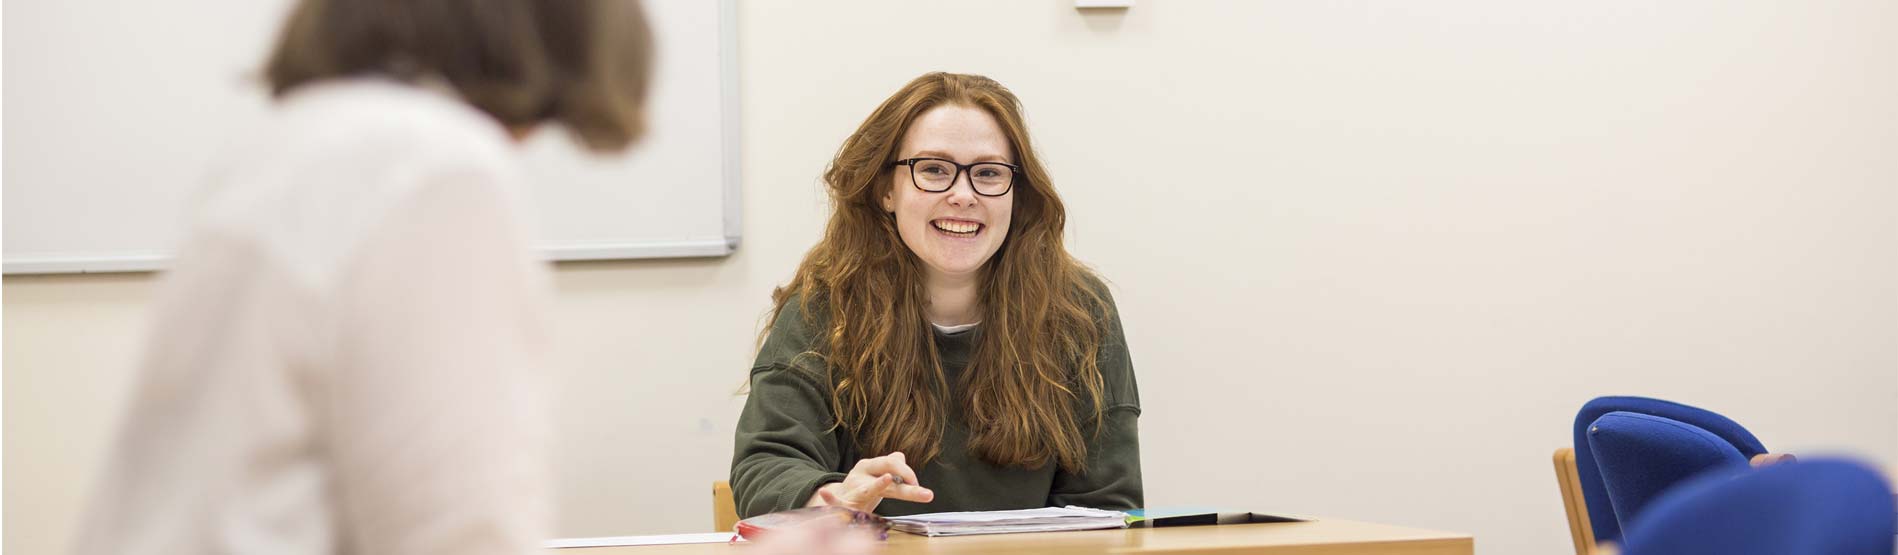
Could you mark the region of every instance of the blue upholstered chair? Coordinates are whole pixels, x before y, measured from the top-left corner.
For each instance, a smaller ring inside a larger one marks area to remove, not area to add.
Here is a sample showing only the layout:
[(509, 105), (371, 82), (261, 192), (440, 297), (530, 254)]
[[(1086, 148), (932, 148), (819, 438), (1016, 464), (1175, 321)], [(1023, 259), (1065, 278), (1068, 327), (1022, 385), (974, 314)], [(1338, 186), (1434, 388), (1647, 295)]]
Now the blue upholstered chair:
[(1698, 427), (1731, 444), (1741, 455), (1756, 461), (1773, 458), (1757, 438), (1734, 421), (1704, 409), (1657, 399), (1627, 396), (1608, 396), (1594, 399), (1585, 404), (1578, 413), (1573, 424), (1573, 447), (1555, 450), (1554, 464), (1577, 555), (1595, 555), (1598, 542), (1617, 542), (1620, 538), (1620, 526), (1587, 439), (1588, 425), (1610, 412), (1629, 412), (1666, 418)]
[(1877, 472), (1856, 463), (1836, 460), (1809, 460), (1795, 464), (1773, 466), (1755, 471), (1717, 472), (1692, 479), (1662, 495), (1625, 528), (1624, 555), (1893, 555), (1895, 534), (1898, 530), (1891, 487)]
[(1748, 458), (1730, 443), (1699, 427), (1663, 417), (1631, 412), (1616, 411), (1607, 413), (1594, 421), (1587, 430), (1587, 440), (1617, 523), (1624, 527), (1638, 517), (1648, 504), (1663, 491), (1704, 472), (1749, 468)]

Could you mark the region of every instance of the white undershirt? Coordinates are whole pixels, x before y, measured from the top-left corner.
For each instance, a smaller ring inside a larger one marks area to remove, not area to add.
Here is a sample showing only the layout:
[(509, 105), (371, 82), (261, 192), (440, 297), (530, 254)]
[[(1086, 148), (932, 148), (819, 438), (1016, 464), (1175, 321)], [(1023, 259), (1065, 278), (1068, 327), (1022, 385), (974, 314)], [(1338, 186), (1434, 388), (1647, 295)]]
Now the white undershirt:
[(932, 323), (932, 326), (938, 331), (946, 335), (952, 335), (964, 332), (976, 328), (981, 322), (977, 322), (968, 324), (948, 326)]

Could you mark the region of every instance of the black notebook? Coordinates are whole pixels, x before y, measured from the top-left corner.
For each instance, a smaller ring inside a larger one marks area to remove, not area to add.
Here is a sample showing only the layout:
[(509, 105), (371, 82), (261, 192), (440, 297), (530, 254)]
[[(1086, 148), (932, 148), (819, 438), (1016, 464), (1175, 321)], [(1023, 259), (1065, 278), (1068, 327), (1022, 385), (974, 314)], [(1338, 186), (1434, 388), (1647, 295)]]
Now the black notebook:
[(1303, 519), (1253, 512), (1223, 510), (1203, 507), (1159, 507), (1128, 511), (1129, 527), (1158, 527), (1227, 524), (1298, 522)]

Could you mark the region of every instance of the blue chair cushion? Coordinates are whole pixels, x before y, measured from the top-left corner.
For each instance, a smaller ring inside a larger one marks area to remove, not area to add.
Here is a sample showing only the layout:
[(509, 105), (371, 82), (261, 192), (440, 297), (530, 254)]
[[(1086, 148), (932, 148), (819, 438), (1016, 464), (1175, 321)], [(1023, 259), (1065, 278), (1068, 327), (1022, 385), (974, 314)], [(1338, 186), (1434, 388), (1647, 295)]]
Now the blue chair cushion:
[(1596, 420), (1589, 429), (1588, 441), (1618, 522), (1624, 526), (1638, 516), (1646, 505), (1663, 491), (1705, 471), (1724, 468), (1746, 468), (1749, 460), (1725, 440), (1699, 427), (1666, 418), (1638, 413), (1617, 411), (1606, 414)]
[(1894, 553), (1894, 534), (1898, 532), (1891, 486), (1875, 471), (1857, 463), (1839, 460), (1809, 460), (1751, 471), (1716, 472), (1693, 479), (1654, 501), (1644, 515), (1626, 527), (1625, 555), (1889, 555)]
[(1663, 400), (1633, 396), (1605, 396), (1591, 400), (1581, 408), (1573, 424), (1573, 439), (1578, 477), (1596, 541), (1608, 542), (1620, 540), (1620, 527), (1586, 438), (1589, 425), (1605, 414), (1618, 411), (1645, 414), (1667, 418), (1701, 428), (1728, 441), (1747, 458), (1768, 452), (1759, 440), (1737, 423), (1719, 414), (1699, 408)]

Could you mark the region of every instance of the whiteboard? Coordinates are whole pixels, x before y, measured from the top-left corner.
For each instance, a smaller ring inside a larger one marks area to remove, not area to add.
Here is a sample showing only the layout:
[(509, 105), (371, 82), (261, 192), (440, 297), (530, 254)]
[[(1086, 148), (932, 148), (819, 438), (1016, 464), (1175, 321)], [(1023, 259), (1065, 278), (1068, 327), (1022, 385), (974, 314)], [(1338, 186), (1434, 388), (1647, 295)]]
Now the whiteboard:
[[(186, 0), (175, 2), (120, 0), (8, 0), (4, 21), (4, 249), (5, 274), (146, 271), (162, 269), (185, 228), (186, 207), (219, 158), (263, 122), (269, 106), (260, 71), (291, 0)], [(737, 248), (740, 225), (735, 0), (645, 0), (658, 45), (647, 136), (626, 155), (603, 157), (586, 153), (561, 130), (545, 128), (522, 145), (522, 164), (539, 213), (539, 248), (550, 260), (576, 260), (724, 256)]]

